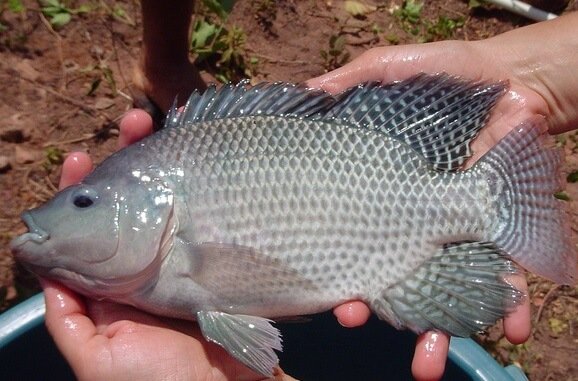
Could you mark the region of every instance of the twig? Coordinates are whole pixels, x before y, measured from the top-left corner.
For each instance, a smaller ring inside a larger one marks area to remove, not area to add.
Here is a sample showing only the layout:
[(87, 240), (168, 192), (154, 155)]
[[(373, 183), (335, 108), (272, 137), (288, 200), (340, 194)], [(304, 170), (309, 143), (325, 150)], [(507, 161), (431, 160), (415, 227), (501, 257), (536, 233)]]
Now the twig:
[(442, 5), (440, 8), (441, 9), (449, 13), (453, 13), (454, 14), (462, 17), (466, 17), (467, 15), (463, 13), (446, 7)]
[(55, 32), (50, 23), (45, 17), (43, 13), (39, 11), (39, 16), (42, 22), (51, 34), (55, 37), (56, 41), (56, 47), (59, 61), (61, 69), (61, 75), (62, 75), (60, 83), (60, 91), (63, 91), (65, 89), (67, 81), (66, 78), (66, 72), (64, 62), (63, 52), (62, 45), (62, 39), (59, 34)]
[[(43, 186), (37, 182), (29, 178), (28, 179), (28, 183), (33, 185), (34, 189), (35, 187), (37, 191), (44, 194), (44, 200), (45, 200), (53, 196), (53, 193), (49, 191), (47, 187), (45, 186)], [(40, 194), (37, 195), (40, 196)]]
[(47, 184), (48, 188), (54, 192), (54, 193), (58, 192), (58, 188), (52, 183), (48, 176), (47, 175), (44, 179), (46, 184)]
[(535, 326), (539, 322), (543, 311), (544, 306), (545, 306), (547, 301), (551, 296), (560, 286), (561, 285), (553, 285), (544, 297), (542, 303), (539, 308), (535, 319)]
[(99, 116), (103, 117), (107, 121), (111, 121), (111, 119), (108, 115), (104, 113), (92, 106), (87, 105), (82, 102), (75, 99), (62, 94), (55, 90), (30, 79), (20, 76), (20, 78), (29, 82), (39, 87), (58, 98), (77, 107), (81, 109), (87, 113), (93, 116)]
[(372, 37), (363, 39), (362, 39), (355, 41), (347, 41), (347, 45), (356, 46), (360, 46), (370, 44), (374, 42), (378, 42), (379, 40), (379, 38), (375, 36)]
[(43, 88), (51, 94), (73, 105), (94, 116), (94, 114), (104, 116), (107, 120), (111, 120), (107, 115), (101, 112), (97, 109), (95, 107), (89, 106), (83, 103), (65, 95), (58, 92), (48, 87)]
[(58, 119), (56, 123), (53, 123), (51, 128), (48, 129), (45, 135), (46, 136), (51, 136), (53, 132), (67, 120), (77, 113), (77, 110), (70, 110), (69, 112), (65, 113), (62, 117)]
[(127, 100), (132, 103), (134, 101), (132, 97), (129, 95), (120, 90), (117, 89), (117, 93)]
[(32, 170), (32, 168), (28, 167), (26, 167), (25, 171), (22, 177), (22, 183), (21, 187), (24, 188), (26, 188), (27, 183), (31, 172)]
[(125, 98), (134, 105), (134, 94), (132, 94), (132, 90), (129, 84), (130, 83), (127, 79), (125, 75), (122, 67), (120, 63), (119, 55), (117, 45), (117, 40), (115, 37), (115, 35), (112, 22), (107, 24), (107, 28), (110, 33), (111, 42), (113, 53), (114, 58), (118, 71), (120, 77), (123, 82), (124, 87), (128, 89), (131, 94), (129, 95), (125, 93), (118, 89), (118, 86), (116, 86), (116, 93), (119, 94)]
[(68, 140), (56, 141), (50, 141), (43, 144), (42, 147), (45, 148), (51, 146), (55, 146), (71, 144), (80, 142), (90, 140), (96, 137), (97, 135), (96, 133), (92, 133), (90, 134), (86, 134), (80, 137), (74, 138)]
[(272, 57), (258, 53), (251, 51), (251, 54), (255, 57), (264, 59), (272, 63), (278, 63), (289, 64), (302, 65), (309, 64), (310, 62), (299, 60), (285, 60)]

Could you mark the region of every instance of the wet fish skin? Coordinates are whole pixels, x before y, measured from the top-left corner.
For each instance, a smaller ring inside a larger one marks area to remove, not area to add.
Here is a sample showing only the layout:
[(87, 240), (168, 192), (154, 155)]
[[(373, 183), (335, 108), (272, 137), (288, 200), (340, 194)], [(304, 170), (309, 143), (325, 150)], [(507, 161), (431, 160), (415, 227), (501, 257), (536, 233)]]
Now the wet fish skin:
[(247, 90), (240, 85), (193, 95), (182, 113), (171, 112), (164, 130), (111, 156), (80, 184), (66, 189), (47, 204), (23, 215), (31, 231), (11, 243), (17, 259), (42, 276), (53, 277), (85, 295), (130, 304), (155, 314), (197, 320), (206, 338), (221, 345), (247, 365), (267, 376), (277, 361), (273, 350), (282, 348), (278, 333), (265, 319), (321, 312), (347, 300), (358, 299), (366, 301), (377, 315), (399, 328), (408, 327), (418, 332), (436, 328), (455, 335), (466, 335), (484, 328), (513, 309), (524, 297), (501, 278), (517, 271), (510, 259), (560, 282), (571, 283), (575, 278), (575, 252), (568, 239), (563, 210), (551, 194), (559, 185), (553, 177), (561, 160), (559, 153), (545, 148), (539, 140), (544, 123), (536, 117), (517, 129), (469, 171), (458, 171), (470, 154), (469, 143), (484, 124), (492, 106), (505, 91), (505, 84), (473, 84), (445, 75), (418, 77), (392, 85), (366, 84), (336, 97), (284, 84), (266, 84)]
[[(173, 243), (174, 253), (183, 258), (209, 257), (213, 251), (227, 252), (230, 263), (218, 262), (213, 270), (204, 268), (203, 279), (194, 283), (203, 283), (203, 289), (216, 288), (216, 309), (272, 317), (318, 312), (321, 304), (325, 310), (342, 301), (360, 298), (367, 301), (366, 288), (383, 289), (407, 276), (409, 271), (431, 256), (430, 237), (455, 236), (458, 231), (462, 236), (476, 237), (489, 230), (490, 220), (483, 211), (487, 206), (476, 201), (476, 193), (467, 192), (476, 180), (469, 174), (442, 173), (431, 181), (427, 166), (411, 149), (396, 140), (375, 136), (372, 143), (351, 126), (271, 117), (256, 117), (241, 128), (246, 135), (236, 140), (249, 141), (255, 136), (262, 138), (269, 131), (279, 132), (279, 137), (272, 134), (261, 145), (272, 149), (236, 157), (234, 148), (223, 137), (239, 128), (238, 121), (214, 121), (183, 130), (168, 131), (166, 140), (183, 144), (171, 147), (171, 151), (191, 150), (186, 156), (201, 164), (191, 171), (191, 180), (183, 179), (183, 187), (196, 190), (181, 201), (176, 195), (175, 204), (195, 205), (176, 217), (180, 224), (192, 227), (180, 233), (181, 240)], [(335, 151), (334, 144), (346, 140), (351, 141), (351, 150), (344, 155), (347, 160), (322, 153), (322, 160), (311, 154), (309, 144), (304, 144), (305, 153), (296, 144), (306, 133), (315, 136), (322, 133), (327, 151)], [(424, 217), (431, 218), (436, 213), (444, 223), (414, 231), (413, 227), (421, 223), (417, 212), (410, 209), (420, 199), (431, 208)], [(360, 185), (360, 179), (344, 174), (358, 166), (357, 173), (371, 172), (376, 184)], [(428, 179), (421, 189), (407, 192), (408, 184), (419, 183), (420, 179)], [(392, 165), (378, 165), (363, 158), (373, 151), (372, 156)], [(215, 242), (235, 243), (232, 248), (218, 247)], [(306, 292), (295, 298), (295, 285)], [(274, 303), (258, 302), (264, 298), (278, 298)], [(271, 258), (278, 260), (284, 267), (277, 270)], [(239, 188), (233, 197), (230, 193), (231, 184)], [(392, 187), (387, 177), (393, 178), (400, 184)], [(241, 248), (253, 248), (257, 253), (247, 253)], [(218, 157), (223, 153), (232, 153), (231, 158)], [(194, 289), (189, 294), (199, 295), (202, 291)], [(365, 274), (363, 269), (380, 269)], [(184, 273), (194, 272), (195, 264)], [(453, 204), (443, 203), (449, 196)], [(240, 257), (250, 257), (245, 264)], [(234, 276), (240, 269), (243, 277)], [(203, 140), (208, 135), (212, 143)], [(299, 162), (291, 163), (298, 156)]]

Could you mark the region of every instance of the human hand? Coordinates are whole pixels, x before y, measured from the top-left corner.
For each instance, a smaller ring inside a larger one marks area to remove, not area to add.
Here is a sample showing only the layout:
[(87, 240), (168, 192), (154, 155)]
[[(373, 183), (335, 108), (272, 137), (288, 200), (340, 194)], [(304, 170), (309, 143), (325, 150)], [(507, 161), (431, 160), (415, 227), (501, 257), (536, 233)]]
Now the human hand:
[[(47, 324), (59, 347), (80, 379), (104, 378), (117, 379), (120, 375), (145, 379), (149, 376), (154, 379), (170, 376), (202, 380), (205, 375), (217, 373), (221, 379), (245, 377), (250, 380), (260, 378), (240, 365), (221, 349), (206, 342), (195, 325), (157, 318), (127, 306), (89, 300), (84, 302), (75, 294), (59, 285), (44, 281), (47, 300)], [(448, 338), (443, 334), (431, 333), (421, 337), (416, 350), (414, 372), (419, 380), (430, 376), (443, 373), (448, 346)], [(120, 148), (132, 143), (151, 133), (152, 122), (146, 113), (137, 110), (130, 113), (121, 121)], [(68, 157), (64, 165), (61, 183), (61, 188), (78, 182), (91, 170), (92, 164), (88, 155), (76, 153)], [(353, 301), (335, 308), (334, 313), (342, 325), (349, 327), (363, 325), (370, 315), (369, 309), (361, 302)], [(146, 360), (160, 357), (157, 342), (174, 344), (162, 350), (171, 361), (150, 362)], [(127, 345), (134, 349), (130, 351), (120, 350)], [(138, 363), (153, 364), (139, 368)], [(421, 377), (419, 371), (426, 371)], [(101, 359), (96, 363), (93, 358)], [(218, 359), (223, 359), (224, 365)]]
[[(492, 81), (509, 79), (511, 84), (510, 92), (496, 107), (488, 129), (484, 129), (473, 145), (475, 155), (472, 160), (477, 159), (512, 128), (534, 114), (551, 115), (551, 131), (558, 132), (568, 128), (576, 118), (572, 113), (560, 113), (560, 105), (568, 104), (568, 99), (563, 97), (556, 98), (544, 90), (544, 83), (532, 83), (532, 76), (519, 65), (508, 66), (508, 60), (496, 60), (500, 55), (495, 46), (509, 46), (514, 53), (520, 44), (516, 37), (501, 35), (499, 41), (488, 40), (475, 43), (457, 42), (443, 42), (423, 45), (373, 49), (348, 65), (322, 77), (309, 81), (309, 86), (322, 88), (331, 92), (338, 92), (357, 83), (372, 80), (387, 82), (404, 79), (420, 72), (445, 72), (474, 80), (487, 80)], [(413, 367), (414, 374), (418, 380), (436, 379), (442, 376), (449, 342), (446, 336), (436, 333), (428, 333), (420, 337), (416, 350)], [(529, 307), (526, 302), (504, 321), (506, 336), (514, 343), (525, 341), (529, 333)], [(355, 326), (363, 324), (370, 314), (368, 308), (360, 302), (351, 302), (336, 308), (334, 313), (344, 326)], [(69, 158), (70, 170), (65, 163), (62, 183), (69, 184), (78, 181), (90, 170), (91, 164), (87, 157), (80, 155)], [(135, 129), (127, 129), (128, 133), (121, 133), (120, 139), (121, 145), (125, 145), (149, 133), (140, 131), (138, 126), (147, 125), (137, 121), (141, 117), (133, 114)], [(526, 290), (524, 277), (517, 277), (511, 280), (519, 289)], [(541, 30), (533, 29), (533, 35), (542, 34)], [(573, 23), (566, 21), (566, 27), (556, 30), (566, 29)]]
[[(577, 82), (570, 86), (560, 84), (558, 97), (551, 94), (558, 89), (549, 89), (544, 85), (553, 83), (548, 76), (549, 72), (534, 69), (534, 75), (529, 74), (530, 69), (523, 66), (527, 58), (520, 51), (524, 46), (529, 47), (536, 43), (531, 39), (545, 33), (543, 24), (525, 30), (526, 37), (531, 40), (520, 41), (521, 31), (515, 31), (488, 40), (475, 42), (447, 41), (428, 44), (373, 48), (345, 66), (307, 82), (308, 86), (322, 89), (331, 93), (338, 93), (350, 87), (364, 82), (375, 81), (386, 83), (403, 80), (423, 72), (432, 74), (443, 72), (469, 80), (493, 82), (509, 80), (509, 92), (499, 101), (493, 111), (487, 127), (482, 130), (472, 145), (474, 155), (466, 165), (471, 165), (492, 147), (511, 130), (534, 115), (546, 116), (552, 133), (563, 132), (573, 125), (572, 121), (576, 119), (573, 109), (561, 108), (560, 104), (571, 105), (578, 83), (573, 76), (566, 79), (568, 83)], [(437, 332), (429, 332), (419, 336), (412, 366), (413, 375), (419, 381), (440, 379), (444, 371), (449, 345), (449, 336)], [(528, 298), (503, 320), (504, 333), (509, 341), (516, 344), (526, 341), (530, 334), (531, 327), (529, 301)], [(526, 295), (528, 290), (524, 275), (510, 276), (507, 280)], [(356, 316), (369, 316), (369, 309), (358, 304)], [(567, 25), (558, 23), (559, 28), (567, 27)], [(365, 320), (359, 319), (356, 323), (363, 324)], [(568, 53), (560, 52), (565, 58)], [(561, 76), (560, 70), (554, 75)], [(533, 57), (533, 51), (527, 54)], [(576, 14), (570, 17), (577, 19)], [(551, 57), (555, 62), (557, 57)]]
[[(46, 280), (42, 280), (46, 301), (46, 326), (79, 380), (191, 380), (264, 380), (263, 376), (257, 374), (235, 360), (219, 346), (205, 340), (196, 324), (153, 316), (128, 306), (82, 298), (59, 284)], [(137, 110), (131, 112), (121, 120), (119, 147), (127, 146), (152, 132), (152, 121), (146, 112)], [(78, 182), (92, 170), (92, 163), (88, 155), (81, 153), (70, 154), (64, 163), (60, 185), (60, 189)], [(293, 379), (279, 371), (274, 380), (288, 381)]]

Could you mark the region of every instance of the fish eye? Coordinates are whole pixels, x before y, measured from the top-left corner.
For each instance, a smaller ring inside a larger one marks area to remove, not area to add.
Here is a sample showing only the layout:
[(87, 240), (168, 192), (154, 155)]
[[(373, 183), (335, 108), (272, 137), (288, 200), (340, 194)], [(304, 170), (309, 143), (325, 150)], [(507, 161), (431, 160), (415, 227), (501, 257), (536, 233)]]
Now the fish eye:
[(76, 196), (75, 196), (73, 200), (74, 205), (79, 208), (85, 208), (89, 207), (94, 204), (94, 202), (90, 197), (86, 195), (81, 194)]
[(76, 190), (72, 196), (71, 201), (75, 207), (85, 209), (90, 207), (95, 204), (98, 200), (98, 196), (97, 192), (93, 189), (89, 187), (83, 187)]

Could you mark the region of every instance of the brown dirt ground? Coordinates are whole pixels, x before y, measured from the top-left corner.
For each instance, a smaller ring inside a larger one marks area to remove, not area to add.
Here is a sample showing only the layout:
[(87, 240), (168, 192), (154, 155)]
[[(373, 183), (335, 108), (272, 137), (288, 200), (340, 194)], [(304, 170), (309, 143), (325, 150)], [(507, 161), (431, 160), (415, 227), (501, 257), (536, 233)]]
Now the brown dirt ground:
[[(24, 0), (24, 12), (12, 12), (5, 2), (0, 3), (0, 22), (4, 27), (0, 34), (0, 155), (9, 159), (10, 167), (0, 172), (0, 285), (2, 310), (38, 290), (36, 283), (22, 271), (16, 270), (8, 249), (10, 239), (25, 229), (19, 220), (19, 213), (48, 199), (55, 192), (60, 171), (59, 156), (78, 150), (89, 152), (97, 163), (114, 151), (118, 117), (133, 104), (133, 70), (139, 58), (140, 26), (139, 2), (130, 0), (118, 1), (104, 0), (88, 2), (92, 9), (87, 13), (73, 15), (71, 22), (61, 28), (52, 28), (39, 10), (39, 2)], [(463, 19), (463, 25), (446, 34), (428, 35), (422, 29), (411, 34), (390, 11), (402, 5), (401, 0), (373, 2), (379, 8), (364, 18), (354, 18), (345, 11), (343, 1), (238, 0), (226, 24), (239, 26), (246, 34), (246, 43), (239, 50), (250, 65), (253, 81), (267, 80), (299, 82), (320, 74), (340, 63), (324, 61), (319, 52), (328, 49), (331, 36), (339, 34), (346, 37), (344, 50), (353, 58), (371, 46), (420, 42), (426, 39), (481, 39), (527, 24), (526, 20), (495, 8), (470, 10), (466, 0), (428, 1), (420, 14), (420, 22), (438, 20), (440, 16)], [(499, 326), (479, 338), (502, 362), (520, 364), (532, 380), (578, 380), (578, 288), (559, 287), (531, 275), (529, 279), (534, 325), (532, 337), (526, 344), (515, 346), (507, 343)], [(556, 139), (567, 151), (567, 172), (578, 169), (576, 133)], [(569, 183), (567, 190), (573, 217), (573, 231), (577, 228), (578, 185)], [(571, 1), (565, 11), (578, 10), (577, 1)], [(124, 10), (124, 19), (113, 15), (118, 6)], [(215, 73), (215, 66), (203, 65), (202, 69)], [(89, 95), (90, 86), (98, 82), (99, 86)], [(64, 2), (74, 8), (83, 2)]]

